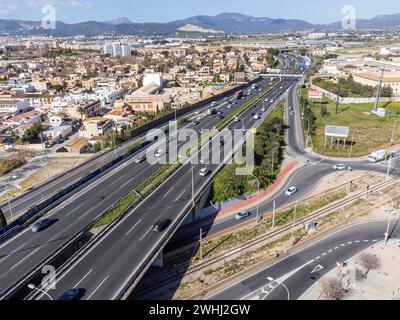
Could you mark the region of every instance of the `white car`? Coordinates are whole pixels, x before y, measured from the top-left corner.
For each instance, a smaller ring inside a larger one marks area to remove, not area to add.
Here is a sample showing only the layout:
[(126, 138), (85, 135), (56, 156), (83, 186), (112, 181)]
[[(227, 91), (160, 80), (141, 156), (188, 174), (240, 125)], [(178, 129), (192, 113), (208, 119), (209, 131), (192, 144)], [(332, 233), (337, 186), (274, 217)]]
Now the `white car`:
[(237, 122), (241, 121), (241, 119), (237, 117), (235, 117), (234, 121)]
[(207, 168), (202, 168), (199, 173), (200, 176), (204, 177), (208, 175), (211, 171)]
[(293, 186), (289, 188), (288, 188), (285, 193), (285, 195), (290, 196), (296, 193), (297, 191), (298, 193), (298, 188)]
[(235, 219), (239, 221), (240, 220), (244, 219), (250, 216), (250, 212), (241, 212), (235, 215)]
[(347, 170), (345, 169), (351, 170), (351, 167), (346, 166), (348, 165), (342, 164), (338, 164), (333, 166), (333, 170), (341, 171), (343, 170)]
[(162, 157), (160, 156), (164, 155), (164, 150), (162, 149), (157, 149), (157, 151), (155, 153), (155, 157)]

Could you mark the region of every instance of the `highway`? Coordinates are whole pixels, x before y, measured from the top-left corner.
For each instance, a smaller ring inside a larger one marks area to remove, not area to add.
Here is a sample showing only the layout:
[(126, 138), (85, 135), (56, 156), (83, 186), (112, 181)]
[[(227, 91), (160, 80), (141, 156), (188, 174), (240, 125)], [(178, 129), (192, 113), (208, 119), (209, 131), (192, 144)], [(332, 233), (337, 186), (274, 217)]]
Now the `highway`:
[[(89, 160), (81, 165), (65, 173), (56, 177), (52, 177), (50, 180), (19, 195), (10, 198), (11, 209), (14, 217), (16, 217), (20, 214), (25, 212), (30, 208), (48, 198), (62, 189), (78, 181), (89, 174), (115, 159), (117, 157), (126, 153), (129, 149), (136, 141), (145, 137), (145, 133), (138, 136), (117, 146), (116, 150), (110, 150)], [(10, 207), (7, 200), (0, 204), (0, 207), (7, 218), (11, 217)], [(195, 116), (195, 110), (178, 118), (179, 119), (186, 117)], [(198, 109), (198, 110), (203, 111), (210, 107), (210, 104), (208, 104)], [(117, 167), (122, 163), (118, 163), (113, 167)], [(224, 100), (220, 98), (218, 104)]]
[[(337, 262), (342, 263), (369, 247), (384, 239), (384, 231), (385, 233), (388, 221), (371, 221), (345, 227), (326, 236), (313, 241), (311, 244), (271, 264), (261, 268), (253, 274), (236, 280), (204, 298), (214, 300), (241, 300), (252, 299), (275, 300), (294, 300), (298, 299), (313, 285), (327, 273), (337, 267)], [(392, 238), (398, 238), (400, 234), (400, 226), (397, 221), (392, 221), (391, 228), (391, 234)], [(284, 286), (279, 283), (283, 283), (288, 288), (289, 296)], [(273, 281), (266, 279), (270, 277), (275, 280)], [(323, 269), (316, 268), (319, 264)]]
[[(54, 222), (50, 227), (38, 233), (32, 233), (29, 227), (0, 245), (0, 291), (3, 292), (15, 283), (28, 272), (88, 225), (104, 211), (157, 170), (162, 165), (150, 165), (146, 161), (139, 164), (134, 163), (135, 158), (146, 151), (146, 149), (133, 155), (101, 176), (93, 180), (82, 190), (55, 208), (46, 216)], [(211, 129), (219, 120), (216, 115), (204, 117), (196, 127), (190, 123), (184, 127), (195, 129), (198, 133), (202, 129)], [(240, 107), (246, 100), (242, 100), (230, 109), (227, 108), (227, 102), (219, 103), (219, 109), (226, 115)], [(269, 82), (262, 80), (263, 89), (269, 89)], [(159, 142), (148, 147), (155, 149)], [(249, 98), (256, 96), (255, 91)]]
[[(186, 163), (152, 193), (133, 210), (114, 226), (114, 228), (98, 241), (64, 272), (57, 276), (56, 290), (49, 290), (49, 294), (56, 297), (66, 290), (75, 287), (83, 288), (86, 292), (82, 299), (108, 300), (117, 298), (118, 294), (127, 283), (129, 279), (137, 277), (144, 271), (142, 267), (147, 264), (148, 259), (152, 260), (159, 247), (164, 245), (166, 241), (166, 236), (173, 233), (190, 209), (192, 196), (191, 187), (191, 174), (192, 168), (190, 163)], [(242, 121), (229, 125), (230, 129), (252, 128), (256, 121), (252, 115), (260, 111), (264, 103), (259, 103), (244, 112), (241, 117)], [(211, 182), (213, 176), (203, 177), (199, 176), (198, 172), (205, 165), (193, 165), (195, 192), (197, 196), (201, 194), (202, 189)], [(161, 218), (170, 218), (173, 222), (170, 227), (162, 233), (156, 233), (151, 230), (154, 223)], [(292, 85), (293, 80), (285, 80), (278, 92), (279, 97)], [(208, 165), (214, 173), (219, 165)], [(272, 93), (267, 96), (269, 100), (276, 94)], [(47, 296), (40, 296), (42, 300)], [(270, 102), (267, 107), (271, 107)]]
[[(286, 132), (286, 137), (287, 145), (286, 152), (304, 164), (303, 166), (291, 175), (287, 182), (282, 185), (272, 196), (259, 204), (259, 212), (263, 214), (273, 211), (274, 203), (277, 209), (281, 208), (302, 200), (311, 193), (323, 178), (335, 171), (331, 168), (339, 161), (325, 159), (316, 155), (309, 154), (304, 151), (304, 142), (299, 108), (296, 95), (296, 87), (292, 86), (289, 90), (288, 95), (288, 103), (286, 112), (287, 118), (286, 122), (289, 128)], [(253, 206), (247, 210), (251, 214), (248, 218), (240, 221), (236, 220), (233, 214), (224, 218), (216, 220), (212, 217), (203, 221), (201, 225), (203, 231), (207, 230), (206, 235), (211, 236), (227, 230), (234, 227), (237, 227), (251, 219), (256, 219), (257, 206)], [(165, 250), (170, 251), (198, 241), (199, 239), (199, 225), (187, 226), (177, 233)], [(384, 174), (387, 173), (387, 163), (370, 163), (365, 160), (358, 160), (342, 161), (341, 159), (340, 163), (344, 163), (352, 167), (353, 170), (362, 170)], [(393, 162), (390, 174), (398, 177), (400, 173), (397, 162)], [(285, 191), (291, 186), (296, 186), (299, 190), (296, 194), (289, 196), (285, 195)], [(295, 115), (290, 117), (289, 107), (294, 107)]]

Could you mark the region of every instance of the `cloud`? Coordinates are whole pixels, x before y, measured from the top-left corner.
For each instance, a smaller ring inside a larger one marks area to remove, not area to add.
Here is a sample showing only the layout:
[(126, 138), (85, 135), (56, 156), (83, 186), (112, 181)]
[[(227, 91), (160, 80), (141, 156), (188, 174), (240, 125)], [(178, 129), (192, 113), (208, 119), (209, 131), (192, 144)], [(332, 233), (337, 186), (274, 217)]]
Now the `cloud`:
[(18, 9), (17, 5), (13, 2), (8, 0), (2, 0), (2, 2), (0, 2), (0, 14), (8, 14), (12, 12), (17, 10)]

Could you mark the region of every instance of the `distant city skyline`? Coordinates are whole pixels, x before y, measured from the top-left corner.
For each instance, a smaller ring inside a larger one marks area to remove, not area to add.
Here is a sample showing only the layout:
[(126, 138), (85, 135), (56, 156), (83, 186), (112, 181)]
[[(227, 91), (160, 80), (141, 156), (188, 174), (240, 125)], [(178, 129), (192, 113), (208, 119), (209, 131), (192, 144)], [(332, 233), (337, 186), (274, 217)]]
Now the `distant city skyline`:
[(124, 0), (111, 1), (106, 0), (0, 0), (0, 19), (41, 20), (42, 16), (41, 10), (44, 5), (49, 4), (54, 5), (57, 10), (57, 19), (69, 23), (74, 23), (91, 20), (98, 21), (105, 21), (124, 16), (135, 22), (167, 22), (197, 15), (215, 15), (225, 12), (235, 12), (260, 17), (291, 19), (301, 19), (316, 24), (326, 24), (338, 21), (342, 18), (342, 7), (348, 5), (353, 5), (357, 11), (357, 18), (369, 19), (379, 15), (400, 13), (400, 2), (396, 0), (382, 0), (378, 1), (368, 0), (337, 0), (333, 2), (322, 0), (305, 0), (301, 1), (291, 0), (218, 0), (171, 0), (167, 1), (155, 0), (140, 1)]

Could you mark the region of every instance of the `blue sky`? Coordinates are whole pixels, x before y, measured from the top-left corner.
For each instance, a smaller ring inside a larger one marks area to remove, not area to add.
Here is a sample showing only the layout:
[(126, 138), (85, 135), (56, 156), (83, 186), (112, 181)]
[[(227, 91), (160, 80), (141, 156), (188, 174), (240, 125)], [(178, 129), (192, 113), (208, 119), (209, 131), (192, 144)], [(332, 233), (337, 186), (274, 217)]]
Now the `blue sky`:
[(135, 22), (165, 22), (200, 14), (213, 15), (224, 12), (237, 12), (261, 17), (280, 18), (298, 18), (314, 23), (328, 23), (340, 20), (342, 16), (342, 7), (346, 5), (352, 5), (357, 9), (357, 18), (371, 18), (380, 14), (387, 14), (400, 13), (400, 0), (394, 0), (282, 0), (0, 0), (0, 18), (11, 19), (41, 20), (42, 15), (41, 10), (44, 4), (53, 4), (57, 9), (57, 19), (66, 22), (78, 22), (90, 20), (103, 21), (122, 16), (126, 16)]

